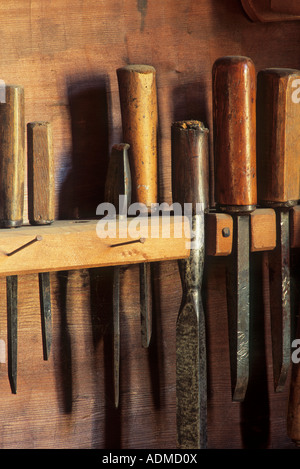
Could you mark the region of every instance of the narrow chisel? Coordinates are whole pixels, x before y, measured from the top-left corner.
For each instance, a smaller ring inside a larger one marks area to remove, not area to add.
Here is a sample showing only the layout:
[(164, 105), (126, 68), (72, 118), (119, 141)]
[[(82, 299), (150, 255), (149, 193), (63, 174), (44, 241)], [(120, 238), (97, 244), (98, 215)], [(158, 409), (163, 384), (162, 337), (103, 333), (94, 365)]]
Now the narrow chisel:
[(255, 208), (257, 200), (256, 175), (256, 77), (254, 64), (249, 58), (240, 56), (230, 56), (219, 58), (213, 65), (213, 116), (215, 179), (215, 192), (217, 208), (232, 215), (234, 224), (233, 243), (233, 250), (228, 267), (228, 312), (230, 356), (232, 387), (232, 400), (237, 401), (243, 401), (246, 393), (249, 376), (249, 335), (250, 313), (250, 247), (249, 242), (250, 232), (249, 223), (250, 219), (249, 215)]
[[(122, 217), (126, 217), (128, 208), (131, 202), (131, 176), (128, 155), (129, 144), (121, 143), (123, 144), (117, 144), (112, 147), (111, 155), (109, 161), (105, 187), (105, 198), (106, 202), (113, 204), (116, 210), (117, 219), (122, 220)], [(114, 266), (113, 291), (113, 364), (114, 370), (113, 374), (114, 380), (114, 400), (116, 409), (119, 405), (119, 381), (120, 359), (120, 270), (121, 266)], [(120, 196), (124, 197), (121, 200)]]
[(192, 235), (190, 257), (185, 260), (179, 260), (179, 266), (183, 291), (182, 301), (176, 324), (176, 377), (177, 429), (177, 444), (180, 449), (203, 449), (207, 447), (207, 387), (206, 364), (206, 341), (205, 318), (201, 293), (205, 254), (204, 225), (204, 215), (208, 208), (209, 195), (208, 190), (209, 173), (208, 168), (208, 131), (200, 121), (180, 121), (172, 124), (172, 183), (173, 201), (182, 204), (191, 204), (191, 223)]
[[(150, 213), (152, 204), (157, 204), (157, 128), (158, 120), (156, 82), (156, 72), (154, 67), (145, 65), (128, 65), (117, 70), (123, 133), (123, 140), (130, 145), (129, 155), (132, 178), (133, 201), (141, 204), (141, 209), (145, 208), (145, 215)], [(150, 263), (142, 263), (140, 267), (141, 326), (142, 338), (142, 344), (145, 348), (149, 346), (152, 330), (152, 301), (151, 268)]]
[(297, 148), (297, 139), (299, 139), (300, 113), (299, 104), (293, 101), (294, 84), (300, 77), (299, 71), (291, 69), (273, 68), (259, 71), (257, 79), (257, 134), (258, 198), (260, 205), (273, 208), (276, 212), (277, 242), (275, 250), (269, 253), (270, 305), (274, 388), (278, 392), (283, 390), (286, 380), (290, 364), (291, 348), (291, 292), (290, 269), (290, 233), (289, 229), (290, 221), (290, 209), (297, 204), (300, 196), (300, 160)]
[[(33, 122), (27, 124), (28, 181), (28, 214), (30, 225), (47, 225), (53, 223), (55, 216), (54, 193), (54, 166), (52, 140), (52, 128), (50, 122)], [(50, 354), (52, 338), (51, 299), (50, 292), (50, 276), (49, 272), (42, 272), (38, 274), (39, 276), (39, 282), (43, 347), (44, 360), (48, 360)]]
[[(21, 226), (23, 222), (24, 192), (24, 174), (25, 140), (24, 99), (24, 91), (21, 86), (7, 85), (5, 88), (5, 101), (0, 103), (0, 136), (1, 140), (0, 145), (0, 228), (15, 228)], [(8, 341), (8, 372), (12, 393), (17, 393), (17, 332), (18, 314), (17, 307), (18, 285), (18, 279), (16, 275), (6, 277), (7, 291), (7, 319)]]

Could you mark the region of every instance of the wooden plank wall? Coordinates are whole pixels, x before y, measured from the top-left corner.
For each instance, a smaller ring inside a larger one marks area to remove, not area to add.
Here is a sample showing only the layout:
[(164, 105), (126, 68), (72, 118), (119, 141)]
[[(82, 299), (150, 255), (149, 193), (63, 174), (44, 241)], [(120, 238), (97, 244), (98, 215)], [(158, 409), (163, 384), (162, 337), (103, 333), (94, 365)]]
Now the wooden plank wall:
[[(95, 216), (96, 206), (103, 201), (104, 182), (111, 145), (122, 140), (116, 68), (128, 63), (147, 63), (156, 66), (159, 104), (159, 179), (160, 201), (171, 203), (170, 126), (172, 121), (186, 118), (201, 119), (211, 130), (211, 67), (218, 56), (241, 54), (252, 58), (258, 70), (271, 66), (300, 68), (300, 22), (253, 24), (246, 17), (238, 0), (98, 0), (9, 0), (0, 3), (0, 78), (7, 83), (21, 84), (25, 87), (26, 121), (49, 120), (53, 125), (56, 184), (56, 218)], [(149, 350), (142, 350), (140, 342), (138, 266), (123, 269), (121, 319), (121, 394), (119, 411), (113, 408), (111, 338), (111, 268), (51, 274), (53, 314), (53, 344), (50, 362), (43, 362), (37, 276), (31, 275), (19, 277), (19, 326), (18, 393), (11, 395), (7, 376), (5, 279), (0, 280), (0, 448), (175, 448), (175, 322), (181, 298), (181, 288), (176, 261), (155, 265), (155, 307), (153, 340)], [(208, 448), (293, 448), (286, 433), (287, 388), (282, 394), (274, 395), (272, 383), (269, 318), (268, 309), (263, 310), (263, 299), (267, 303), (267, 286), (265, 280), (265, 257), (259, 253), (254, 259), (257, 306), (254, 313), (251, 382), (246, 400), (243, 404), (231, 403), (227, 331), (224, 259), (208, 259), (205, 282), (208, 341), (209, 372)], [(213, 184), (210, 197), (213, 204)]]

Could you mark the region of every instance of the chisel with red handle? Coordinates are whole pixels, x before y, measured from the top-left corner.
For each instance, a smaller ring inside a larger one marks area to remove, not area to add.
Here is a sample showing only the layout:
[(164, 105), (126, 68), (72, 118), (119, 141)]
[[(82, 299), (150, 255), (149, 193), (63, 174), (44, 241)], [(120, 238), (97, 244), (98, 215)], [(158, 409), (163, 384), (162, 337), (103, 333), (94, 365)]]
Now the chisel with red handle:
[[(146, 65), (128, 65), (117, 70), (123, 133), (123, 141), (130, 145), (129, 156), (132, 179), (132, 192), (133, 202), (138, 202), (146, 214), (150, 213), (152, 204), (157, 204), (157, 131), (158, 121), (156, 79), (156, 71), (154, 67)], [(152, 301), (151, 266), (148, 262), (140, 265), (140, 282), (141, 316), (142, 346), (148, 347), (150, 342), (152, 327)]]
[(300, 76), (297, 70), (278, 68), (270, 68), (259, 71), (257, 78), (257, 158), (258, 180), (258, 201), (260, 205), (273, 208), (276, 213), (277, 242), (276, 248), (268, 254), (270, 290), (270, 306), (274, 388), (278, 393), (284, 389), (291, 360), (291, 290), (290, 267), (290, 209), (297, 204), (300, 196), (300, 172), (299, 143), (300, 109), (298, 104), (293, 101), (294, 83)]
[(176, 326), (176, 390), (177, 444), (180, 449), (203, 449), (207, 447), (207, 395), (206, 334), (205, 317), (202, 299), (202, 283), (205, 257), (204, 214), (208, 210), (209, 194), (208, 187), (209, 183), (208, 144), (208, 131), (200, 121), (180, 121), (172, 124), (172, 184), (173, 202), (182, 204), (182, 210), (185, 204), (190, 204), (192, 238), (190, 255), (188, 259), (179, 261), (179, 266), (183, 291), (181, 306), (178, 314)]
[(256, 77), (254, 64), (248, 57), (238, 56), (230, 56), (217, 59), (213, 66), (213, 124), (215, 179), (215, 195), (217, 208), (232, 215), (234, 224), (233, 243), (233, 251), (230, 257), (228, 272), (228, 285), (227, 289), (228, 301), (229, 342), (232, 386), (232, 397), (234, 401), (244, 401), (249, 379), (249, 336), (250, 314), (250, 246), (249, 242), (250, 232), (249, 223), (250, 219), (249, 215), (255, 208), (257, 201), (256, 172)]
[[(52, 131), (51, 122), (31, 122), (27, 126), (28, 179), (28, 217), (31, 225), (49, 225), (54, 221), (55, 215), (55, 205), (54, 192), (55, 188), (54, 179), (54, 163), (53, 154)], [(44, 360), (48, 360), (50, 354), (52, 338), (51, 296), (50, 287), (50, 276), (49, 272), (39, 272), (39, 283), (43, 347)]]
[[(24, 100), (24, 92), (23, 87), (15, 85), (5, 85), (5, 100), (0, 102), (0, 228), (16, 228), (21, 226), (23, 222), (24, 192), (24, 175), (25, 141)], [(7, 296), (7, 317), (8, 339), (8, 372), (12, 393), (17, 393), (17, 334), (18, 314), (17, 307), (18, 285), (18, 275), (6, 276)]]

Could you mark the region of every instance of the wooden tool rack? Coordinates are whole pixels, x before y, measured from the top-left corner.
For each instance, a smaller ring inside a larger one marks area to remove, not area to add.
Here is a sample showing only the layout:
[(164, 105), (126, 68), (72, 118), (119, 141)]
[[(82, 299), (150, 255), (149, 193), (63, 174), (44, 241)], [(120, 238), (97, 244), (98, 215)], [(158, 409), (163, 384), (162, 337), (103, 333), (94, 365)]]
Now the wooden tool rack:
[[(257, 71), (267, 67), (286, 67), (300, 69), (299, 54), (300, 27), (298, 1), (272, 2), (277, 11), (270, 11), (270, 1), (230, 0), (225, 2), (184, 0), (72, 1), (13, 0), (1, 3), (1, 32), (4, 45), (0, 60), (2, 81), (23, 85), (25, 93), (25, 122), (47, 121), (52, 123), (55, 170), (55, 221), (48, 227), (27, 226), (27, 186), (25, 190), (24, 227), (12, 230), (0, 230), (0, 449), (33, 448), (66, 449), (70, 448), (121, 449), (176, 449), (176, 421), (175, 328), (182, 292), (177, 259), (189, 255), (183, 239), (147, 239), (146, 243), (109, 248), (110, 239), (99, 239), (96, 232), (96, 207), (104, 201), (104, 186), (111, 145), (121, 142), (122, 134), (116, 69), (127, 64), (150, 64), (156, 68), (159, 111), (159, 202), (172, 203), (171, 176), (171, 123), (178, 120), (199, 118), (210, 131), (210, 213), (206, 215), (206, 260), (204, 282), (208, 364), (208, 445), (209, 449), (262, 448), (296, 448), (287, 434), (286, 426), (289, 385), (280, 394), (273, 391), (267, 256), (276, 244), (274, 211), (257, 208), (251, 215), (251, 259), (253, 295), (256, 299), (252, 323), (251, 361), (249, 386), (244, 403), (232, 403), (231, 394), (226, 295), (226, 265), (232, 246), (232, 221), (229, 215), (215, 213), (211, 73), (213, 62), (223, 55), (243, 55), (252, 58)], [(18, 273), (18, 392), (12, 395), (7, 376), (7, 339), (6, 276)], [(118, 410), (114, 407), (112, 365), (112, 290), (113, 268), (118, 262), (121, 267), (121, 314), (120, 403)], [(141, 347), (139, 305), (139, 264), (150, 261), (153, 269), (153, 334), (150, 349)], [(39, 271), (50, 272), (53, 332), (51, 354), (47, 362), (43, 358), (38, 277)], [(298, 314), (300, 280), (297, 268), (299, 241), (299, 205), (291, 210), (291, 236), (293, 304), (295, 318)], [(38, 236), (43, 238), (12, 256), (6, 255)]]

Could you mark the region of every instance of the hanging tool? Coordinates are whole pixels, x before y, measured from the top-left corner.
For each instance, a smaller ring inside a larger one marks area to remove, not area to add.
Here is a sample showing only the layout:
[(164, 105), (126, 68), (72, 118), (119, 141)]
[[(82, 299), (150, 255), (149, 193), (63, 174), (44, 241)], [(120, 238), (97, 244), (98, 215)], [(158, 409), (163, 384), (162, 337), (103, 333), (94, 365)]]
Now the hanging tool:
[(257, 200), (256, 171), (256, 77), (254, 64), (249, 58), (240, 56), (220, 57), (213, 65), (213, 116), (215, 175), (215, 190), (216, 202), (219, 209), (232, 215), (234, 224), (233, 243), (233, 250), (228, 271), (228, 286), (227, 291), (229, 302), (228, 310), (229, 320), (229, 339), (232, 386), (232, 397), (234, 401), (243, 401), (246, 393), (249, 376), (249, 331), (250, 309), (250, 275), (249, 214), (254, 210)]
[[(53, 223), (55, 216), (54, 187), (54, 165), (52, 141), (52, 130), (51, 123), (47, 122), (32, 122), (27, 124), (28, 176), (28, 214), (30, 225), (47, 225)], [(52, 338), (51, 299), (50, 292), (50, 276), (49, 272), (42, 272), (38, 274), (39, 278), (39, 284), (41, 311), (41, 315), (43, 346), (43, 355), (45, 360), (48, 360), (50, 354)]]
[[(127, 211), (131, 201), (131, 177), (128, 154), (129, 145), (125, 143), (113, 145), (109, 162), (105, 188), (105, 198), (106, 202), (113, 204), (116, 209), (117, 217), (120, 221), (127, 216)], [(120, 359), (120, 270), (121, 266), (114, 266), (113, 291), (113, 341), (114, 395), (115, 408), (119, 407), (119, 381)], [(120, 196), (125, 197), (120, 200)]]
[(299, 105), (293, 102), (292, 96), (294, 91), (293, 82), (300, 77), (299, 71), (289, 69), (273, 68), (260, 71), (257, 78), (257, 143), (258, 199), (260, 205), (272, 208), (276, 211), (277, 243), (276, 249), (269, 253), (270, 305), (273, 364), (274, 389), (278, 392), (283, 390), (290, 364), (291, 348), (291, 328), (290, 235), (289, 229), (290, 221), (290, 209), (297, 204), (300, 197), (300, 158), (295, 146), (300, 135), (298, 129), (300, 125), (300, 113)]
[(191, 220), (191, 228), (193, 235), (190, 255), (188, 259), (178, 261), (183, 291), (182, 300), (176, 326), (176, 391), (177, 413), (177, 442), (179, 449), (205, 449), (207, 445), (207, 387), (206, 364), (206, 341), (205, 318), (201, 293), (205, 254), (204, 231), (204, 214), (208, 209), (209, 196), (208, 189), (209, 173), (208, 166), (208, 131), (200, 121), (182, 121), (173, 123), (172, 128), (172, 182), (173, 202), (179, 202), (182, 206), (187, 203), (192, 205)]
[[(134, 202), (138, 202), (145, 215), (149, 214), (151, 210), (151, 205), (157, 203), (157, 128), (158, 120), (156, 82), (156, 72), (154, 67), (145, 65), (128, 65), (117, 70), (123, 131), (123, 140), (130, 145), (129, 156), (133, 185), (132, 189)], [(150, 342), (152, 327), (152, 301), (151, 268), (150, 263), (142, 263), (140, 267), (140, 283), (141, 317), (142, 346), (148, 347)]]
[[(21, 86), (5, 85), (5, 101), (1, 100), (0, 107), (0, 134), (1, 138), (0, 151), (0, 228), (15, 228), (21, 226), (23, 222), (24, 190), (25, 122), (24, 119), (24, 91)], [(17, 308), (18, 286), (18, 275), (6, 276), (7, 298), (7, 319), (8, 341), (8, 372), (12, 393), (17, 393), (17, 331), (18, 315)]]

